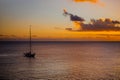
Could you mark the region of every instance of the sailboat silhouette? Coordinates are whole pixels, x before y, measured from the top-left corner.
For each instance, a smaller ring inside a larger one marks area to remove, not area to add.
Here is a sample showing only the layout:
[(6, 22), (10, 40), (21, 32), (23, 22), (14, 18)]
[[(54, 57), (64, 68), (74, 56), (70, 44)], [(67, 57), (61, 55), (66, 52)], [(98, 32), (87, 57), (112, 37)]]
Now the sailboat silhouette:
[(32, 53), (32, 49), (31, 46), (32, 48), (31, 37), (31, 24), (29, 27), (29, 35), (30, 33), (29, 38), (29, 52), (24, 53), (24, 56), (30, 58), (34, 58), (35, 57), (35, 53)]

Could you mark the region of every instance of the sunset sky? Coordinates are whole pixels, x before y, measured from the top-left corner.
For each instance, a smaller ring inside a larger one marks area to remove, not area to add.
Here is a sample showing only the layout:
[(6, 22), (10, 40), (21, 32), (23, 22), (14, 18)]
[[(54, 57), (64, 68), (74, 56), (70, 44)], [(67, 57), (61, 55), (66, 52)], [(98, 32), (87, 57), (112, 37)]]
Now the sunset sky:
[(89, 23), (90, 19), (109, 18), (115, 20), (120, 21), (120, 0), (0, 0), (0, 24), (1, 22), (0, 29), (0, 40), (28, 40), (29, 35), (28, 30), (29, 32), (29, 25), (32, 25), (32, 38), (33, 40), (48, 41), (50, 40), (55, 41), (120, 41), (120, 31), (91, 31), (73, 32), (65, 30), (65, 28), (70, 27), (72, 28), (73, 27), (73, 23), (70, 21), (69, 17), (65, 17), (63, 14), (63, 9), (65, 9), (69, 12), (79, 16), (85, 19), (87, 21), (84, 23)]

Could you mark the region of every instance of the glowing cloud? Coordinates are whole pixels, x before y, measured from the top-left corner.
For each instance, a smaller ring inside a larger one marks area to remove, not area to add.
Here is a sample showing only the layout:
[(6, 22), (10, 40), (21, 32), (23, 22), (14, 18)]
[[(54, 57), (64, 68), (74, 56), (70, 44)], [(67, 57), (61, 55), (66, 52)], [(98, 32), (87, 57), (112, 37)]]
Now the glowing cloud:
[(97, 0), (72, 0), (75, 2), (88, 2), (97, 3), (99, 1)]
[(75, 2), (88, 2), (98, 4), (102, 6), (104, 6), (106, 5), (102, 2), (98, 0), (72, 0)]
[(82, 23), (79, 21), (73, 21), (74, 26), (74, 30), (82, 30), (82, 28), (80, 24)]

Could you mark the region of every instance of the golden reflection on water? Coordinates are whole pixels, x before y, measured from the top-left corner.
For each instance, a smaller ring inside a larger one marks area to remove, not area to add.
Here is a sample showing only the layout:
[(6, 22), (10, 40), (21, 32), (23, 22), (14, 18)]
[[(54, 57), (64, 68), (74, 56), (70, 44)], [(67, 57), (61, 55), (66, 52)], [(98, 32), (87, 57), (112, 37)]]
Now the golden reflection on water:
[[(37, 43), (36, 45), (35, 43), (33, 48), (36, 53), (36, 55), (35, 59), (28, 59), (20, 55), (22, 52), (18, 55), (17, 54), (19, 54), (15, 52), (23, 49), (20, 46), (16, 45), (10, 53), (13, 53), (17, 55), (14, 55), (13, 57), (12, 54), (7, 56), (0, 56), (2, 61), (0, 68), (4, 73), (2, 73), (2, 76), (5, 76), (9, 74), (9, 76), (6, 76), (10, 79), (15, 79), (41, 80), (41, 79), (44, 80), (119, 80), (120, 78), (120, 52), (119, 47), (120, 47), (119, 43), (73, 43), (52, 43), (54, 44), (48, 43)], [(5, 48), (7, 49), (9, 46)]]

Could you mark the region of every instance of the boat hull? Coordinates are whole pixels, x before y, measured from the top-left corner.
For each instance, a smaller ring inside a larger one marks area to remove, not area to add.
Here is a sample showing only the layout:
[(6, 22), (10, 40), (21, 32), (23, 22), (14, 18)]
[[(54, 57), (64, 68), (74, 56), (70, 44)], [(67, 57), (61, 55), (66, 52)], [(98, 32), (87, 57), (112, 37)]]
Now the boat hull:
[(25, 58), (26, 57), (33, 58), (35, 57), (35, 53), (27, 52), (29, 53), (24, 53)]

